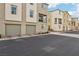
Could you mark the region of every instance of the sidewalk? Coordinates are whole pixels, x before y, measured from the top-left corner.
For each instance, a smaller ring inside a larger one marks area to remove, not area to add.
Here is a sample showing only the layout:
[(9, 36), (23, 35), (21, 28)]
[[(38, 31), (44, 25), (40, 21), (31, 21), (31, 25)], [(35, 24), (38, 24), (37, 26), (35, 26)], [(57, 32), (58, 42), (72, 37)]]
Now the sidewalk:
[(79, 34), (75, 34), (69, 33), (57, 32), (50, 32), (50, 34), (58, 35), (63, 36), (71, 37), (75, 38), (79, 38)]

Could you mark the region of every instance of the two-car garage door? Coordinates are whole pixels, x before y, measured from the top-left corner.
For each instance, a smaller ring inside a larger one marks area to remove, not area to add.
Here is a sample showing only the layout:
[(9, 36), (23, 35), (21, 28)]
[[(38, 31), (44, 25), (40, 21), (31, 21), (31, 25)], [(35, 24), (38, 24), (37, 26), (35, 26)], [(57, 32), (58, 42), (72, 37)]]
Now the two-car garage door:
[(7, 36), (11, 36), (20, 35), (21, 33), (21, 25), (16, 25), (6, 24), (5, 27), (5, 31)]
[[(21, 25), (10, 24), (6, 24), (5, 26), (5, 30), (6, 36), (14, 36), (22, 34), (21, 33)], [(36, 26), (34, 25), (26, 25), (26, 34), (35, 34), (36, 32)]]

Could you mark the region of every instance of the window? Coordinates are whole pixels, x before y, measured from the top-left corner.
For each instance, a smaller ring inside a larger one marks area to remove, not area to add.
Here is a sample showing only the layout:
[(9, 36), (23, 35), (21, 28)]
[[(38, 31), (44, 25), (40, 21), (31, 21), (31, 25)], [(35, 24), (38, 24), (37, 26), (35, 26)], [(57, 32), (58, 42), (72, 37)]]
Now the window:
[(30, 5), (33, 5), (33, 3), (30, 3)]
[(58, 18), (58, 23), (61, 24), (62, 24), (62, 19), (60, 18)]
[(73, 27), (73, 22), (71, 23), (72, 25)]
[(30, 17), (33, 17), (33, 10), (30, 10)]
[(39, 14), (39, 22), (43, 22), (43, 15)]
[(72, 25), (73, 26), (75, 26), (75, 22), (73, 20)]
[(75, 26), (75, 22), (73, 22), (74, 27)]
[(57, 18), (55, 18), (55, 24), (57, 24)]
[(43, 22), (47, 22), (47, 16), (45, 14), (43, 17)]
[(11, 5), (11, 14), (16, 14), (17, 8), (17, 6), (15, 5)]
[(39, 22), (47, 22), (47, 15), (41, 14), (39, 12)]

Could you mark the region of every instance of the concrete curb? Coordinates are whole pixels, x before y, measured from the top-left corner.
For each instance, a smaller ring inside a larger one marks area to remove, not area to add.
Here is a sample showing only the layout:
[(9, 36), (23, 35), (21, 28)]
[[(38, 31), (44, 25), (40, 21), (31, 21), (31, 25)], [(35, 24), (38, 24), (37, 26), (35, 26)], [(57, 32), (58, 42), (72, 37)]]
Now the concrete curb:
[(30, 37), (40, 36), (45, 35), (49, 35), (47, 34), (40, 34), (36, 35), (30, 35), (26, 36), (28, 35), (19, 37), (18, 36), (16, 37), (5, 38), (1, 38), (0, 41), (7, 40), (12, 40), (21, 38)]
[(70, 37), (77, 38), (79, 38), (79, 35), (77, 34), (71, 34), (67, 33), (55, 32), (51, 32), (47, 34), (43, 34), (33, 35), (26, 36), (28, 35), (25, 36), (17, 37), (5, 38), (1, 38), (0, 41), (7, 40), (12, 40), (21, 38), (30, 37), (40, 36), (52, 34), (57, 35)]

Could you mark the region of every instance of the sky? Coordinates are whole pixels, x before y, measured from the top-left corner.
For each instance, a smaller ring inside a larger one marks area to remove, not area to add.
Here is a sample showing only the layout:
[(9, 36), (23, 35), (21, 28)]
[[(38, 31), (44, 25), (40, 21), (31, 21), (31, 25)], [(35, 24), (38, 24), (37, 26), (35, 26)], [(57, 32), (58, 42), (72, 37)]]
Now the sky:
[(77, 3), (49, 3), (48, 10), (51, 11), (56, 9), (65, 10), (63, 11), (68, 11), (70, 14), (71, 15), (75, 17), (79, 17), (79, 4)]

